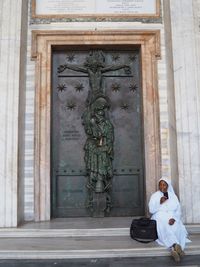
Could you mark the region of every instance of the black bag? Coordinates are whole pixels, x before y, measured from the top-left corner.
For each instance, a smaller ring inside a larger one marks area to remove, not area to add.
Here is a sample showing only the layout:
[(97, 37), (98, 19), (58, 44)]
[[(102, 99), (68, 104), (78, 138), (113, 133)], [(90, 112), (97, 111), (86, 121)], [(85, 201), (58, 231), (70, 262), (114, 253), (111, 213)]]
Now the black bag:
[(137, 241), (144, 243), (148, 243), (153, 241), (157, 239), (158, 238), (157, 233), (156, 225), (156, 221), (148, 218), (141, 218), (139, 219), (133, 219), (130, 229), (130, 234), (131, 238)]

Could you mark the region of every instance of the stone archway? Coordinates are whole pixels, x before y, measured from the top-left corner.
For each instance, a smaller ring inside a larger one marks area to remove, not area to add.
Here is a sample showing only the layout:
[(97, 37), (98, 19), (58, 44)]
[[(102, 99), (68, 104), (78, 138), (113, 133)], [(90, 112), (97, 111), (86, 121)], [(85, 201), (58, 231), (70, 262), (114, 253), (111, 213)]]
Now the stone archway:
[(160, 34), (159, 30), (155, 31), (147, 31), (32, 31), (32, 58), (36, 60), (36, 71), (35, 124), (35, 193), (34, 197), (35, 209), (35, 220), (38, 221), (50, 220), (50, 129), (51, 91), (51, 55), (53, 46), (63, 45), (138, 45), (141, 47), (142, 73), (142, 94), (143, 116), (144, 142), (145, 168), (145, 181), (146, 201), (156, 187), (156, 182), (160, 176), (161, 171), (160, 156), (160, 139), (159, 110), (157, 80), (157, 64), (156, 60), (160, 57)]

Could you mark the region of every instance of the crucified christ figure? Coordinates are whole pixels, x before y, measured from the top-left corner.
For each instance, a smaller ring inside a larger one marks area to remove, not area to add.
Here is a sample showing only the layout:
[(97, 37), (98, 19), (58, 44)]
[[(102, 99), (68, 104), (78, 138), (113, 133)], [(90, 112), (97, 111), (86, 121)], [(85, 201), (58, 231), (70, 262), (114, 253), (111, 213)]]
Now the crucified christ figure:
[(85, 73), (87, 73), (89, 77), (89, 81), (90, 87), (88, 98), (88, 104), (90, 105), (93, 100), (99, 95), (104, 93), (102, 87), (102, 77), (104, 73), (121, 69), (125, 69), (126, 74), (130, 74), (130, 67), (127, 65), (115, 65), (105, 66), (105, 58), (102, 51), (98, 50), (94, 50), (89, 53), (83, 66), (79, 66), (72, 64), (68, 64), (60, 65), (58, 68), (58, 73), (62, 73), (65, 69), (69, 69), (75, 71)]

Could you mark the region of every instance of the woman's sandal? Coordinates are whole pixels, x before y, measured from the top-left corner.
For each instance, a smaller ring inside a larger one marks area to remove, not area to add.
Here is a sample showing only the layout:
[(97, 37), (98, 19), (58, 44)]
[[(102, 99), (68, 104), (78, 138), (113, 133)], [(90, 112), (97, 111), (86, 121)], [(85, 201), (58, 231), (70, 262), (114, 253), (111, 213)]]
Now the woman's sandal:
[(173, 246), (171, 250), (171, 255), (173, 258), (175, 262), (180, 262), (180, 257), (178, 253)]
[(175, 244), (174, 248), (177, 253), (181, 256), (184, 256), (185, 254), (180, 245), (179, 244)]

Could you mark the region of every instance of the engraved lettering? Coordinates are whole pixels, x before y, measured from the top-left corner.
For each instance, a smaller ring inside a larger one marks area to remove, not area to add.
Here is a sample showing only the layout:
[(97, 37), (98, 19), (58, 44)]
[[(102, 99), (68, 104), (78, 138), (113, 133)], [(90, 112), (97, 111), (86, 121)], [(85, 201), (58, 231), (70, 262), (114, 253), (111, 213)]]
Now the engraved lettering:
[(73, 140), (71, 141), (75, 140), (79, 140), (81, 136), (79, 132), (80, 131), (74, 130), (64, 130), (62, 133), (62, 140), (64, 141), (66, 141)]

